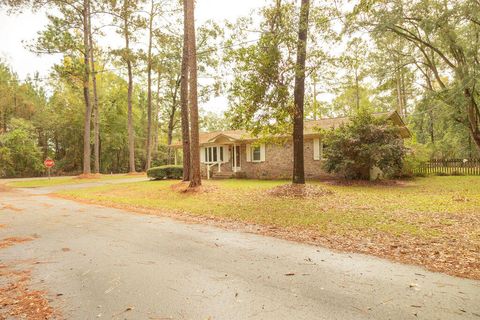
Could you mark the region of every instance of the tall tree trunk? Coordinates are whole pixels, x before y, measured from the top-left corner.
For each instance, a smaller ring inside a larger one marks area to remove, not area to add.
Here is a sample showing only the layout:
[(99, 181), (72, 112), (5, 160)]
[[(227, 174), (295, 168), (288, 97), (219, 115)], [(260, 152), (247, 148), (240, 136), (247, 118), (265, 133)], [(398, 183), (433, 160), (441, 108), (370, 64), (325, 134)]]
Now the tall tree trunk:
[(407, 106), (407, 95), (405, 81), (405, 75), (402, 71), (401, 76), (401, 94), (403, 110), (403, 116), (406, 117), (407, 117), (408, 113)]
[(84, 49), (83, 53), (84, 55), (84, 67), (83, 90), (85, 105), (84, 130), (84, 134), (83, 159), (83, 174), (87, 175), (91, 173), (91, 166), (90, 162), (91, 152), (90, 140), (91, 106), (90, 102), (89, 81), (90, 77), (89, 56), (90, 52), (89, 39), (89, 4), (90, 6), (89, 0), (83, 0), (83, 35)]
[(355, 69), (355, 79), (356, 97), (355, 103), (356, 105), (356, 111), (358, 112), (360, 109), (360, 95), (359, 78), (358, 71), (359, 70)]
[(190, 113), (190, 121), (191, 135), (190, 152), (191, 158), (190, 183), (189, 187), (194, 188), (201, 185), (200, 158), (199, 131), (198, 99), (197, 92), (197, 63), (196, 46), (194, 8), (194, 0), (187, 0), (187, 16), (188, 52), (189, 80), (189, 91)]
[(190, 162), (191, 158), (190, 153), (190, 125), (188, 104), (189, 96), (189, 52), (188, 47), (189, 43), (188, 34), (188, 5), (189, 0), (183, 0), (184, 14), (184, 32), (183, 51), (181, 71), (181, 116), (182, 136), (183, 158), (183, 181), (190, 181)]
[(397, 71), (396, 74), (395, 81), (396, 85), (397, 101), (397, 111), (400, 116), (403, 116), (403, 106), (402, 91), (401, 84), (400, 71)]
[[(172, 93), (172, 103), (171, 108), (168, 114), (169, 118), (168, 117), (167, 136), (167, 143), (170, 147), (173, 141), (173, 133), (175, 126), (177, 109), (178, 107), (177, 102), (178, 104), (178, 92), (180, 88), (181, 82), (181, 76), (177, 79), (175, 87)], [(171, 147), (168, 150), (168, 162), (169, 164), (173, 163), (174, 157), (174, 151)]]
[(297, 56), (295, 78), (293, 121), (294, 119), (293, 134), (293, 177), (292, 182), (295, 184), (305, 184), (304, 163), (304, 106), (305, 84), (305, 72), (307, 43), (308, 27), (309, 13), (309, 0), (302, 0), (301, 2), (299, 28), (297, 50)]
[(468, 88), (464, 88), (464, 94), (467, 104), (467, 110), (469, 129), (471, 137), (475, 143), (478, 150), (480, 151), (480, 111), (478, 106), (475, 100), (474, 91)]
[(154, 116), (153, 135), (152, 148), (153, 152), (152, 153), (155, 157), (158, 153), (158, 137), (159, 121), (160, 99), (160, 68), (158, 71), (157, 79), (158, 78), (157, 82), (156, 95), (156, 101), (154, 109)]
[(168, 160), (168, 164), (174, 164), (174, 155), (175, 149), (174, 149), (171, 147), (170, 146), (172, 144), (173, 140), (173, 130), (172, 121), (171, 123), (169, 119), (169, 122), (167, 130), (167, 144), (169, 147), (168, 148), (168, 154), (167, 152), (168, 157), (167, 162)]
[(145, 171), (149, 169), (151, 165), (151, 153), (152, 131), (152, 45), (153, 29), (154, 7), (154, 1), (152, 0), (151, 3), (151, 9), (149, 19), (149, 37), (147, 59), (147, 130), (146, 153), (146, 164)]
[(434, 111), (430, 110), (428, 112), (430, 120), (429, 127), (429, 131), (431, 143), (433, 144), (435, 143), (434, 126), (434, 121), (433, 112)]
[(91, 70), (92, 80), (93, 98), (94, 124), (94, 173), (100, 173), (100, 150), (99, 133), (100, 127), (99, 114), (98, 97), (97, 90), (96, 73), (95, 68), (94, 49), (94, 45), (92, 32), (91, 15), (91, 7), (89, 7), (88, 21), (89, 27), (89, 33), (90, 55)]
[(131, 61), (127, 61), (128, 77), (128, 94), (127, 98), (128, 108), (128, 132), (129, 154), (129, 172), (132, 173), (136, 172), (135, 163), (135, 146), (134, 141), (135, 137), (133, 121), (133, 108), (132, 103), (133, 81), (132, 66)]
[(124, 18), (124, 26), (125, 50), (125, 54), (127, 66), (128, 76), (128, 91), (127, 95), (128, 113), (128, 138), (129, 160), (129, 172), (132, 173), (136, 172), (135, 163), (135, 142), (134, 144), (135, 137), (133, 119), (132, 92), (133, 94), (133, 78), (131, 56), (130, 48), (129, 43), (129, 22), (126, 14), (129, 5), (129, 1), (125, 0), (124, 5), (124, 11), (126, 16)]
[(55, 159), (59, 159), (60, 157), (60, 150), (58, 138), (56, 131), (54, 134), (55, 153)]

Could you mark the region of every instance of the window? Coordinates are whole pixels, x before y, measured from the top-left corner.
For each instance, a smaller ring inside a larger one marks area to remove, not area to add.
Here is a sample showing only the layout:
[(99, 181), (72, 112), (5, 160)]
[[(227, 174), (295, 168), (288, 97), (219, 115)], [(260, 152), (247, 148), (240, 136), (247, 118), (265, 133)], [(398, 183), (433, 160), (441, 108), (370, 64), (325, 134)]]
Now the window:
[(223, 162), (224, 160), (224, 147), (222, 146), (218, 147), (214, 146), (216, 147), (205, 147), (204, 149), (204, 153), (205, 163), (210, 163)]
[(265, 160), (265, 144), (255, 145), (246, 144), (246, 161), (249, 162), (264, 162)]
[(261, 161), (261, 147), (259, 146), (254, 146), (251, 148), (252, 152), (252, 161)]

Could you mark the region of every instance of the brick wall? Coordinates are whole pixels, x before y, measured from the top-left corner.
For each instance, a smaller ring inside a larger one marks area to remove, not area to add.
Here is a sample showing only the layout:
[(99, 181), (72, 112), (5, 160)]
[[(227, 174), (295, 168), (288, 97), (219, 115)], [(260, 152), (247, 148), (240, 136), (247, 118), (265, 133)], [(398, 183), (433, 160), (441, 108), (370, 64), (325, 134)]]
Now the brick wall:
[[(246, 162), (246, 144), (241, 145), (241, 172), (238, 176), (254, 179), (291, 179), (293, 167), (293, 145), (291, 140), (282, 144), (266, 144), (265, 149), (265, 162)], [(306, 179), (314, 179), (330, 177), (321, 167), (323, 161), (313, 160), (313, 139), (304, 139), (304, 155), (305, 173)], [(222, 164), (222, 172), (232, 171), (233, 159), (232, 161), (233, 154), (230, 149), (230, 161)], [(201, 163), (201, 168), (202, 176), (206, 178), (206, 165)], [(218, 170), (218, 166), (214, 166), (212, 170)]]
[[(265, 149), (265, 162), (246, 162), (246, 145), (242, 145), (242, 171), (245, 172), (247, 178), (266, 179), (291, 179), (293, 167), (293, 144), (291, 140), (282, 144), (266, 144)], [(304, 139), (304, 153), (305, 177), (308, 179), (316, 179), (328, 176), (328, 175), (321, 167), (321, 161), (313, 159), (313, 139)]]

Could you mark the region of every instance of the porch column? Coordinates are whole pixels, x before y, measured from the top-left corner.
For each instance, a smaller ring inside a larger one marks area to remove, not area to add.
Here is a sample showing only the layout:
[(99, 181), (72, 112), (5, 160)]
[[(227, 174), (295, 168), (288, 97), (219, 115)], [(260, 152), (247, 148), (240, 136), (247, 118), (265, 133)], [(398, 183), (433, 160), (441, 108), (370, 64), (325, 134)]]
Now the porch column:
[(236, 159), (237, 161), (236, 152), (236, 144), (233, 144), (233, 163), (232, 161), (233, 165), (233, 172), (236, 173), (237, 167)]

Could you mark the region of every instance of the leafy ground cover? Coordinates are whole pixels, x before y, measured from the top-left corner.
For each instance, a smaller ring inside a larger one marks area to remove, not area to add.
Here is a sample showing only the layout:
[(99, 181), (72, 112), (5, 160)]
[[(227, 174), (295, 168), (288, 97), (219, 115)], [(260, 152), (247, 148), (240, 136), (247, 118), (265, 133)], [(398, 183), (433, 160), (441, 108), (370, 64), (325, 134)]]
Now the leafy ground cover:
[(120, 179), (137, 178), (142, 175), (114, 174), (116, 175), (103, 175), (93, 176), (89, 178), (82, 178), (77, 176), (61, 177), (53, 177), (50, 179), (44, 178), (28, 180), (20, 180), (7, 183), (7, 186), (21, 188), (28, 188), (47, 187), (60, 185), (77, 184), (90, 182), (95, 181), (113, 180)]
[(206, 181), (204, 192), (192, 193), (178, 192), (178, 181), (149, 181), (71, 190), (60, 193), (61, 197), (155, 214), (167, 215), (187, 220), (213, 223), (224, 227), (240, 229), (328, 247), (344, 251), (366, 253), (402, 262), (420, 265), (432, 270), (480, 280), (480, 177), (428, 177), (411, 181), (379, 184), (363, 183), (344, 184), (336, 182), (315, 182), (311, 184), (325, 191), (306, 198), (282, 197), (272, 195), (271, 190), (288, 182), (283, 181), (234, 180)]

